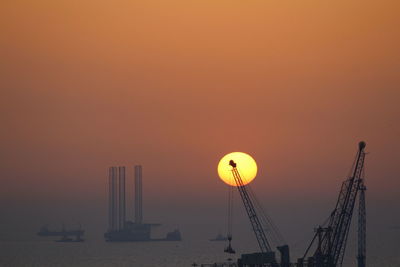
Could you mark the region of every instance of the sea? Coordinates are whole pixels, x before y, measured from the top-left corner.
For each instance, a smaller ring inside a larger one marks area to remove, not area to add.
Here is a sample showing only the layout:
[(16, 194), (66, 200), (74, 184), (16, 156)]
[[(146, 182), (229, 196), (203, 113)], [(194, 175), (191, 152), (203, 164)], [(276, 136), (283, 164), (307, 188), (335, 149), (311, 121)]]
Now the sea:
[(211, 263), (219, 262), (227, 260), (229, 256), (223, 252), (224, 242), (192, 242), (188, 240), (179, 242), (172, 241), (166, 242), (126, 242), (120, 243), (88, 240), (80, 243), (67, 243), (55, 242), (52, 240), (36, 240), (34, 241), (6, 241), (0, 242), (0, 266), (36, 266), (40, 267), (53, 266), (100, 266), (136, 266), (140, 267), (161, 266), (169, 267), (176, 266), (192, 266), (192, 264)]
[[(45, 267), (49, 266), (80, 266), (84, 267), (117, 266), (145, 267), (160, 266), (168, 267), (179, 266), (193, 266), (203, 264), (234, 261), (239, 257), (241, 252), (250, 252), (246, 246), (237, 242), (234, 247), (239, 253), (233, 255), (222, 252), (227, 242), (210, 242), (206, 236), (202, 239), (185, 239), (179, 242), (175, 241), (163, 242), (126, 242), (122, 243), (106, 242), (101, 238), (86, 240), (80, 243), (66, 243), (54, 242), (54, 238), (35, 238), (31, 240), (4, 240), (0, 241), (0, 266), (8, 267), (19, 266)], [(400, 267), (400, 248), (399, 243), (400, 229), (387, 230), (386, 237), (373, 241), (369, 240), (367, 255), (367, 267)], [(354, 245), (349, 246), (343, 266), (356, 266)], [(294, 247), (293, 252), (299, 254), (298, 248)]]

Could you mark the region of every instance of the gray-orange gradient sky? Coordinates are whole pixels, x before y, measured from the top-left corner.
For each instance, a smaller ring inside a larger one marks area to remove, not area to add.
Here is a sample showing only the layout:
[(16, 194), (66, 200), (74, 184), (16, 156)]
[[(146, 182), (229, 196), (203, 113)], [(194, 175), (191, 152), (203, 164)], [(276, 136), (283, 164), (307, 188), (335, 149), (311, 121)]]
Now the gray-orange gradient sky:
[(216, 167), (219, 159), (227, 152), (242, 151), (254, 156), (261, 170), (253, 185), (266, 206), (279, 211), (279, 203), (286, 205), (288, 214), (293, 204), (311, 213), (313, 200), (324, 199), (319, 219), (327, 217), (342, 183), (350, 168), (360, 139), (367, 142), (366, 176), (370, 203), (390, 223), (400, 223), (386, 208), (399, 205), (400, 101), (400, 1), (363, 1), (259, 0), (239, 1), (211, 0), (49, 1), (17, 1), (0, 1), (0, 84), (1, 88), (0, 175), (0, 199), (4, 210), (15, 209), (8, 214), (15, 215), (20, 207), (25, 207), (25, 215), (30, 217), (40, 207), (46, 207), (46, 213), (69, 218), (69, 212), (96, 210), (100, 222), (106, 224), (107, 170), (109, 166), (142, 164), (144, 169), (145, 202), (150, 208), (145, 211), (145, 216), (160, 220), (157, 216), (167, 209), (183, 216), (187, 210), (206, 218), (214, 207), (225, 209), (225, 188), (217, 176)]

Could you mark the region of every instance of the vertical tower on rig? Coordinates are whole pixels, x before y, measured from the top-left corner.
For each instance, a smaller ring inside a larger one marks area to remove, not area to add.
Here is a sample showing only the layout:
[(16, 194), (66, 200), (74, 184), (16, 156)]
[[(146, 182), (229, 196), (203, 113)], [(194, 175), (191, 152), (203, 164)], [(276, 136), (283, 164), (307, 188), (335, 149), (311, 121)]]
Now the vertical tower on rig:
[(135, 167), (134, 165), (135, 181), (135, 223), (138, 224), (142, 224), (143, 222), (143, 218), (142, 191), (142, 166), (140, 165), (136, 165)]
[(117, 188), (117, 175), (118, 171), (116, 167), (110, 167), (109, 170), (109, 231), (114, 231), (118, 230), (118, 223), (117, 212), (118, 202), (117, 197), (118, 193)]
[(125, 167), (110, 167), (109, 170), (109, 231), (120, 231), (124, 229), (125, 223), (126, 212), (125, 199)]
[(123, 230), (125, 227), (125, 216), (126, 212), (125, 191), (125, 167), (120, 167), (118, 168), (119, 172), (118, 170), (119, 177), (118, 175), (119, 181), (119, 230)]

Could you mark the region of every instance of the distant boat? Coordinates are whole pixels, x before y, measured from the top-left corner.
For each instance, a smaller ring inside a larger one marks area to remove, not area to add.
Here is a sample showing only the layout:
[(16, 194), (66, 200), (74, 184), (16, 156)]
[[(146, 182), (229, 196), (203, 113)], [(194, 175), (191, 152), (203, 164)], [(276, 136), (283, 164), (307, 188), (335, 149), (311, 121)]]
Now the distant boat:
[(226, 241), (229, 239), (225, 236), (223, 236), (220, 232), (215, 238), (211, 239), (208, 240), (211, 241)]
[[(63, 224), (61, 231), (51, 231), (49, 230), (47, 225), (46, 225), (42, 227), (41, 227), (40, 231), (36, 234), (39, 236), (45, 237), (50, 236), (59, 236), (63, 237), (59, 240), (54, 241), (57, 242), (82, 242), (85, 240), (80, 237), (84, 235), (84, 230), (81, 229), (81, 225), (78, 230), (66, 230)], [(75, 236), (75, 239), (70, 238), (69, 236)]]
[(177, 229), (171, 232), (167, 233), (166, 238), (165, 240), (168, 241), (180, 241), (182, 240), (180, 231), (178, 230), (180, 229)]
[(40, 236), (80, 236), (84, 235), (84, 230), (80, 229), (74, 230), (66, 230), (63, 225), (61, 231), (53, 231), (49, 230), (47, 225), (41, 227), (39, 232), (37, 232), (37, 235)]

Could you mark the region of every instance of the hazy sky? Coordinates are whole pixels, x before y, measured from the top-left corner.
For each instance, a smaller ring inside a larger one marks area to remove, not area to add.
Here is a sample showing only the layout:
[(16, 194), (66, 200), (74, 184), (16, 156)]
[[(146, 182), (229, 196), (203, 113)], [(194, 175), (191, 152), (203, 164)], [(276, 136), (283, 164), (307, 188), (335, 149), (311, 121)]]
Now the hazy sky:
[[(85, 221), (90, 209), (101, 224), (106, 224), (107, 168), (111, 166), (142, 164), (144, 169), (145, 203), (145, 217), (163, 221), (163, 214), (173, 214), (170, 222), (185, 220), (188, 215), (208, 221), (225, 209), (225, 185), (217, 178), (216, 165), (225, 152), (240, 151), (252, 154), (260, 168), (254, 185), (265, 206), (278, 213), (277, 218), (291, 218), (294, 205), (300, 211), (312, 213), (315, 200), (320, 204), (321, 218), (328, 216), (337, 195), (340, 184), (349, 171), (360, 139), (367, 142), (366, 170), (370, 215), (389, 224), (400, 224), (400, 218), (388, 209), (399, 205), (400, 76), (400, 1), (368, 1), (342, 0), (330, 1), (218, 0), (44, 1), (2, 1), (0, 5), (0, 84), (1, 88), (0, 175), (1, 182), (0, 193), (1, 208), (16, 220), (42, 213), (50, 222), (72, 217)], [(310, 232), (314, 225), (307, 221)]]

